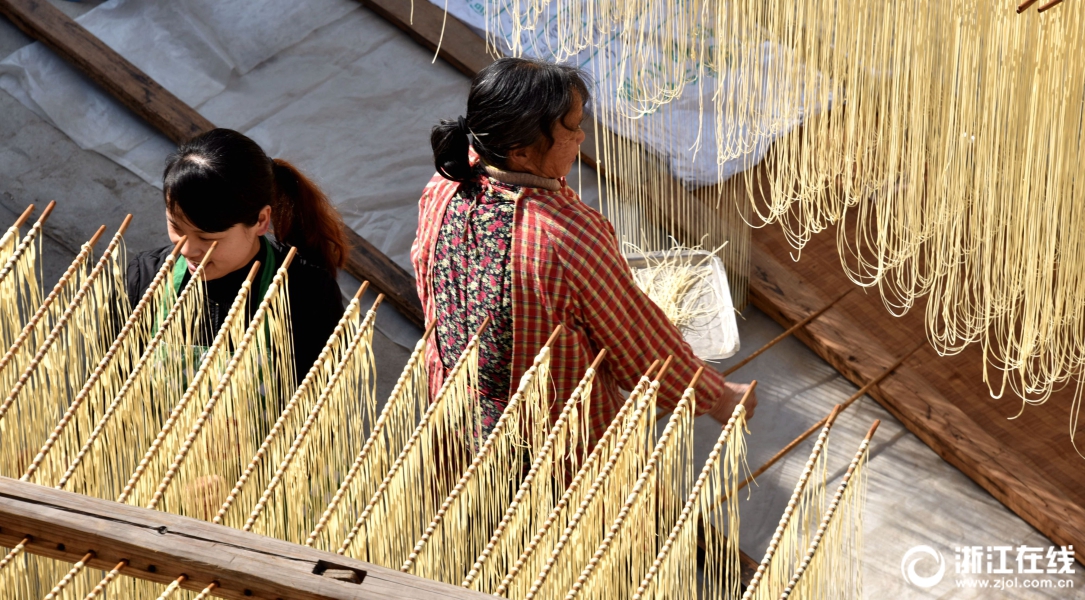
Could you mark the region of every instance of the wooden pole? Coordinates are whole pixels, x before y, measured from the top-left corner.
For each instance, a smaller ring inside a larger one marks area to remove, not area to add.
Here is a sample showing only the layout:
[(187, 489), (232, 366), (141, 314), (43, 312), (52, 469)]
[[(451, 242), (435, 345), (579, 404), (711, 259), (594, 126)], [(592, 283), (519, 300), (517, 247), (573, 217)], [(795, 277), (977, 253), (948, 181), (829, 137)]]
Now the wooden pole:
[(90, 568), (107, 569), (120, 565), (128, 575), (168, 585), (183, 574), (187, 576), (180, 588), (197, 592), (217, 581), (215, 596), (240, 600), (251, 598), (288, 598), (300, 600), (352, 599), (363, 600), (416, 598), (421, 600), (478, 599), (489, 598), (484, 594), (406, 574), (346, 557), (194, 519), (76, 494), (0, 477), (0, 545), (10, 547), (29, 536), (33, 541), (25, 551), (73, 563), (84, 558)]
[(1064, 0), (1051, 0), (1051, 1), (1039, 7), (1037, 11), (1038, 13), (1042, 13), (1060, 4)]
[(796, 323), (754, 352), (739, 362), (722, 372), (725, 377), (735, 372), (784, 339), (792, 335), (819, 317), (845, 297), (857, 288), (849, 288), (846, 292), (828, 304)]
[(744, 488), (758, 476), (765, 472), (815, 432), (823, 427), (860, 398), (864, 396), (874, 387), (895, 371), (903, 362), (926, 344), (926, 339), (914, 348), (900, 357), (897, 361), (886, 369), (879, 375), (867, 383), (842, 404), (836, 405), (830, 415), (820, 420), (788, 444), (753, 473), (737, 487), (736, 491)]
[(17, 228), (22, 226), (33, 212), (35, 205), (31, 203), (17, 219), (12, 226)]
[(543, 346), (545, 348), (550, 348), (551, 346), (563, 329), (563, 325), (559, 324), (554, 330)]

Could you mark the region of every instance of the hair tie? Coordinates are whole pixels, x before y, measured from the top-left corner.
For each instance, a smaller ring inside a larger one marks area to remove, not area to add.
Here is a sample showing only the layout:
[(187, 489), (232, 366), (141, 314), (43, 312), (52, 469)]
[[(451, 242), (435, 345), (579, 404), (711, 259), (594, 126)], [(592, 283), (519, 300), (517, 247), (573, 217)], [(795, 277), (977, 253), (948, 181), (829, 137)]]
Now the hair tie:
[(468, 126), (466, 118), (461, 115), (458, 119), (458, 126), (460, 130), (464, 133), (464, 135), (470, 136), (471, 132)]

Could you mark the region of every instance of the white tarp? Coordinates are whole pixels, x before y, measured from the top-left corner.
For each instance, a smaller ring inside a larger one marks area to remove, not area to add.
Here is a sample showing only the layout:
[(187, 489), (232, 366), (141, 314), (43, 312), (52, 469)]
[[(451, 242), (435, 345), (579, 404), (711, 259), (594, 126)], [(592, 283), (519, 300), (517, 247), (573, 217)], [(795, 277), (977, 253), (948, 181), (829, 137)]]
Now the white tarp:
[[(281, 15), (296, 3), (286, 0), (268, 0), (247, 9), (243, 3), (220, 3), (209, 0), (184, 0), (167, 3), (139, 0), (107, 2), (79, 18), (79, 23), (190, 106), (215, 121), (215, 116), (202, 110), (204, 103), (225, 91), (235, 79), (251, 71), (254, 66), (357, 7), (347, 0), (323, 0), (311, 3), (303, 18), (284, 19), (276, 31), (247, 14), (258, 12)], [(95, 150), (120, 163), (153, 184), (159, 185), (164, 157), (173, 146), (155, 130), (122, 107), (115, 100), (39, 43), (19, 49), (0, 64), (0, 87), (67, 134), (83, 148)], [(210, 25), (217, 19), (234, 27), (232, 34)]]

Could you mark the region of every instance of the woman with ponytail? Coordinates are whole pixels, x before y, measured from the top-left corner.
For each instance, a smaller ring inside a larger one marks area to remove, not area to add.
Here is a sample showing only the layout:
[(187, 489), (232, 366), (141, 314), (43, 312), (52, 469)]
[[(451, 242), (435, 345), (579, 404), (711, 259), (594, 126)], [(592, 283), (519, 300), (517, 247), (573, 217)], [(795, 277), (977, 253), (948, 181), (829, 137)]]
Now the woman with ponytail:
[[(257, 143), (240, 133), (226, 129), (213, 129), (185, 143), (167, 159), (164, 175), (165, 216), (170, 240), (174, 243), (187, 236), (172, 283), (180, 291), (213, 242), (219, 243), (205, 268), (207, 298), (204, 321), (209, 336), (217, 331), (254, 261), (261, 261), (249, 302), (250, 317), (260, 302), (267, 284), (292, 245), (298, 250), (289, 268), (289, 289), (296, 370), (301, 377), (313, 363), (346, 307), (334, 275), (344, 265), (349, 250), (340, 216), (317, 186), (288, 162), (269, 158)], [(134, 305), (171, 252), (173, 245), (135, 255), (128, 269), (128, 294)], [(273, 232), (275, 241), (265, 235)]]
[[(636, 285), (608, 220), (583, 203), (565, 181), (585, 136), (581, 126), (590, 92), (585, 77), (578, 69), (530, 59), (502, 58), (479, 72), (471, 85), (465, 116), (440, 122), (432, 131), (431, 141), (437, 172), (421, 196), (418, 234), (411, 251), (418, 289), (428, 322), (436, 322), (437, 344), (430, 345), (428, 360), (431, 384), (437, 387), (483, 319), (492, 318), (481, 339), (479, 384), (483, 407), (483, 433), (492, 428), (514, 389), (512, 378), (523, 374), (557, 325), (564, 327), (551, 347), (552, 413), (555, 417), (601, 348), (609, 351), (595, 379), (589, 413), (593, 438), (607, 427), (624, 401), (621, 390), (631, 390), (653, 361), (673, 356), (673, 364), (661, 382), (658, 404), (671, 410), (702, 364), (664, 314)], [(727, 382), (713, 368), (706, 369), (697, 386), (697, 411), (726, 422), (747, 385)], [(745, 407), (751, 416), (757, 399), (750, 397)]]

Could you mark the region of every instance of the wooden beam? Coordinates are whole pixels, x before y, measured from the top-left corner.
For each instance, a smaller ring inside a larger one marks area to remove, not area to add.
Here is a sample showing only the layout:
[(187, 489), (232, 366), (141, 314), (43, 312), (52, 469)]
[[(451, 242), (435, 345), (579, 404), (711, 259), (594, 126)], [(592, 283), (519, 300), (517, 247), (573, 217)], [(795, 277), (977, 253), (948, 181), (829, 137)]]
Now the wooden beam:
[[(122, 560), (130, 561), (123, 574), (162, 583), (170, 583), (183, 573), (188, 577), (182, 588), (198, 592), (215, 580), (220, 584), (214, 595), (225, 598), (289, 598), (299, 600), (366, 600), (389, 599), (450, 600), (483, 600), (487, 595), (334, 554), (195, 519), (95, 498), (0, 477), (0, 546), (12, 547), (29, 534), (32, 538), (25, 551), (75, 563), (89, 551), (95, 552), (90, 567), (109, 570)], [(346, 572), (353, 581), (338, 579)]]
[(466, 25), (451, 15), (445, 18), (445, 11), (426, 0), (358, 0), (364, 5), (406, 33), (425, 48), (435, 52), (440, 47), (438, 56), (466, 75), (473, 78), (479, 71), (493, 62), (494, 58), (487, 51), (485, 41)]
[[(215, 127), (211, 122), (202, 116), (46, 0), (0, 0), (0, 12), (28, 35), (40, 41), (77, 68), (132, 111), (178, 144)], [(346, 269), (356, 279), (369, 281), (375, 290), (385, 294), (389, 302), (420, 328), (424, 326), (424, 314), (416, 292), (414, 278), (371, 244), (352, 231), (347, 230), (353, 246)]]
[(374, 246), (349, 228), (345, 231), (352, 247), (346, 267), (347, 272), (359, 280), (367, 279), (385, 295), (388, 301), (399, 310), (401, 314), (420, 327), (424, 327), (425, 316), (417, 294), (414, 277), (407, 272), (381, 252)]
[(26, 34), (40, 41), (77, 68), (127, 107), (176, 143), (181, 143), (213, 127), (212, 123), (183, 103), (152, 79), (46, 0), (0, 0), (0, 12)]

